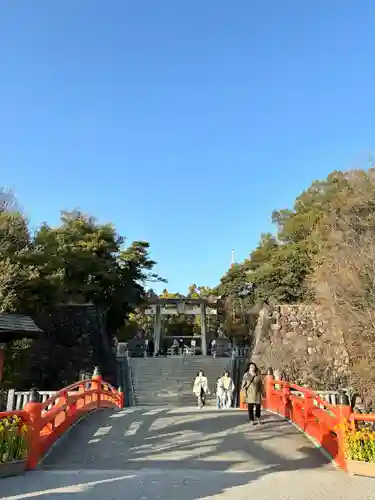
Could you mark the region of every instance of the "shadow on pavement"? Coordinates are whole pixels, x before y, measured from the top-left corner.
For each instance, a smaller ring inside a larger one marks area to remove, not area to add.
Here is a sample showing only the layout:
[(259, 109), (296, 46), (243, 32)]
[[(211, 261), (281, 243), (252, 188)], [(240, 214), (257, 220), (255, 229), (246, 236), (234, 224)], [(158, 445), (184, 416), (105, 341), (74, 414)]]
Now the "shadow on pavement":
[[(89, 498), (103, 500), (128, 498), (134, 500), (141, 498), (150, 499), (177, 500), (193, 500), (216, 495), (226, 490), (246, 484), (257, 479), (263, 472), (245, 473), (227, 473), (216, 475), (211, 479), (210, 475), (195, 472), (191, 474), (187, 471), (184, 475), (178, 474), (174, 475), (169, 472), (162, 475), (156, 473), (137, 473), (125, 472), (121, 475), (117, 473), (107, 474), (104, 478), (61, 475), (50, 475), (41, 481), (41, 477), (35, 477), (34, 486), (30, 488), (25, 484), (8, 484), (6, 488), (6, 496), (2, 496), (3, 500), (30, 498), (32, 493), (32, 498), (47, 498), (53, 500), (73, 498), (77, 500), (83, 500)], [(38, 491), (43, 485), (44, 491)]]
[[(42, 470), (26, 474), (24, 479), (11, 478), (1, 481), (0, 488), (3, 500), (46, 497), (54, 500), (72, 498), (79, 500), (89, 498), (98, 499), (143, 498), (157, 500), (193, 500), (218, 495), (230, 489), (247, 485), (267, 475), (281, 472), (317, 469), (327, 466), (329, 462), (307, 439), (287, 422), (273, 415), (265, 414), (263, 425), (253, 428), (247, 423), (245, 414), (238, 411), (175, 413), (165, 409), (154, 415), (138, 410), (128, 415), (99, 412), (90, 416), (83, 422), (77, 425), (46, 459)], [(139, 426), (135, 435), (126, 435), (128, 427), (134, 423)], [(107, 433), (95, 441), (93, 437), (100, 428), (105, 428)], [(42, 483), (44, 490), (38, 491)]]
[[(321, 453), (288, 423), (272, 415), (265, 416), (265, 424), (257, 428), (251, 428), (244, 414), (238, 411), (228, 412), (185, 414), (170, 414), (167, 409), (156, 415), (141, 415), (140, 411), (128, 416), (130, 422), (108, 418), (108, 413), (102, 411), (100, 415), (93, 414), (71, 431), (64, 442), (64, 446), (58, 445), (43, 464), (43, 469), (82, 469), (113, 470), (168, 469), (206, 470), (226, 471), (236, 469), (245, 472), (257, 468), (277, 466), (283, 470), (320, 467), (328, 463)], [(92, 439), (98, 428), (110, 428), (110, 432), (99, 439)], [(124, 430), (135, 422), (139, 427), (134, 435), (124, 436)]]

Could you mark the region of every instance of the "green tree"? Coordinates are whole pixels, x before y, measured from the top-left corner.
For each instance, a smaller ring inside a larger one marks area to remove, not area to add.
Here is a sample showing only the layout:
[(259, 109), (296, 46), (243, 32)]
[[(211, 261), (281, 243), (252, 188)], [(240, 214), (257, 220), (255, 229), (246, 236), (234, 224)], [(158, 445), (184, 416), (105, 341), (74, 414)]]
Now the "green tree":
[(200, 296), (200, 292), (197, 286), (198, 285), (193, 284), (189, 286), (187, 296), (189, 298), (199, 298)]
[(277, 234), (273, 235), (268, 233), (261, 236), (260, 242), (256, 248), (243, 263), (234, 265), (223, 277), (218, 288), (221, 294), (228, 296), (234, 299), (248, 282), (253, 284), (253, 292), (247, 300), (247, 307), (263, 301), (270, 301), (282, 303), (295, 303), (312, 299), (311, 292), (306, 285), (306, 280), (310, 273), (319, 247), (318, 240), (321, 234), (317, 235), (317, 229), (327, 213), (338, 210), (354, 195), (355, 190), (348, 174), (341, 172), (333, 172), (323, 181), (316, 181), (296, 199), (293, 209), (284, 209), (273, 212), (272, 219), (277, 229)]
[(29, 281), (35, 277), (35, 271), (32, 266), (25, 264), (22, 257), (26, 255), (30, 247), (31, 239), (27, 221), (23, 214), (19, 211), (19, 206), (17, 201), (12, 192), (0, 187), (0, 312), (16, 312), (21, 308), (23, 300), (25, 296), (23, 292)]
[[(308, 280), (319, 254), (319, 250), (324, 233), (322, 229), (326, 215), (330, 213), (339, 213), (343, 206), (358, 214), (359, 193), (366, 187), (370, 190), (371, 182), (364, 178), (363, 173), (352, 173), (334, 172), (322, 181), (316, 181), (297, 198), (292, 209), (285, 209), (273, 212), (272, 219), (276, 227), (276, 234), (263, 234), (258, 245), (243, 262), (232, 266), (221, 279), (216, 291), (223, 297), (224, 314), (226, 330), (236, 335), (247, 335), (249, 325), (254, 325), (253, 316), (263, 302), (284, 303), (295, 303), (314, 300), (314, 291), (308, 285)], [(361, 211), (366, 210), (362, 205)]]
[[(149, 280), (155, 280), (159, 277), (151, 271), (156, 263), (149, 258), (149, 243), (138, 240), (125, 249), (121, 248), (125, 239), (117, 233), (115, 227), (110, 224), (100, 224), (92, 217), (87, 216), (80, 212), (62, 212), (60, 227), (53, 228), (44, 224), (35, 235), (32, 250), (27, 256), (38, 269), (40, 278), (53, 284), (56, 288), (54, 297), (62, 302), (92, 303), (100, 310), (106, 312), (106, 326), (110, 335), (114, 335), (123, 325), (126, 318), (144, 300), (145, 286)], [(36, 282), (34, 286), (39, 287), (40, 283)]]

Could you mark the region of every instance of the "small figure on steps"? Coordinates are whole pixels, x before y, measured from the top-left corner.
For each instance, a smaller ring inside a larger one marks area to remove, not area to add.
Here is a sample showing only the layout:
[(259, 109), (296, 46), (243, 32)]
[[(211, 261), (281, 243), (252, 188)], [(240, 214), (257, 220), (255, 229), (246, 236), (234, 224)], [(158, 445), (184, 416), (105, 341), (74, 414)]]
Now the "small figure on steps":
[(171, 352), (172, 350), (172, 355), (176, 355), (178, 351), (179, 344), (177, 339), (175, 338), (173, 341), (172, 347)]
[(195, 355), (196, 353), (196, 339), (192, 339), (191, 342), (191, 349), (192, 355)]

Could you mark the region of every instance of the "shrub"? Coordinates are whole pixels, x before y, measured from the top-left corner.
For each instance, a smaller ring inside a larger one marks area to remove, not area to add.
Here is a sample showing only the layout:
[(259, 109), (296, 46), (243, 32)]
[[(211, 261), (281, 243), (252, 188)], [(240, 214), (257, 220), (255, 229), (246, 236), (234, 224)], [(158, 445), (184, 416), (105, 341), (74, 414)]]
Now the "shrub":
[(28, 454), (28, 428), (24, 421), (19, 417), (15, 415), (11, 415), (4, 418), (0, 418), (0, 463), (2, 463), (26, 459)]
[(358, 461), (375, 463), (375, 433), (373, 426), (361, 425), (353, 431), (352, 427), (348, 424), (345, 425), (346, 449), (346, 457), (349, 459)]

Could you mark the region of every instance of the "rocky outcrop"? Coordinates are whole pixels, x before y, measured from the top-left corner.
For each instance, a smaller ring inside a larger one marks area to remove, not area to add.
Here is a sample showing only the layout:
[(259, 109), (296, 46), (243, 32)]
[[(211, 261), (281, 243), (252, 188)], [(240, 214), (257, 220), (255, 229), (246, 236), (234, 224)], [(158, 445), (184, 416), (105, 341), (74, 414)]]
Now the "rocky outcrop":
[(253, 347), (252, 345), (253, 352), (257, 352), (256, 351), (261, 340), (266, 337), (268, 332), (271, 324), (272, 318), (269, 307), (265, 306), (259, 311), (258, 319), (254, 330), (253, 341)]
[(272, 367), (283, 372), (292, 380), (301, 385), (308, 385), (317, 389), (335, 389), (348, 386), (350, 378), (349, 365), (349, 357), (345, 348), (341, 332), (332, 328), (321, 312), (318, 306), (312, 305), (280, 305), (272, 307), (263, 308), (258, 320), (258, 325), (254, 332), (255, 337), (260, 336), (253, 349), (253, 358), (262, 368)]

